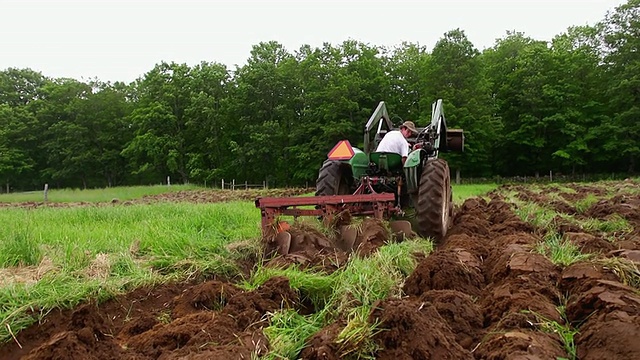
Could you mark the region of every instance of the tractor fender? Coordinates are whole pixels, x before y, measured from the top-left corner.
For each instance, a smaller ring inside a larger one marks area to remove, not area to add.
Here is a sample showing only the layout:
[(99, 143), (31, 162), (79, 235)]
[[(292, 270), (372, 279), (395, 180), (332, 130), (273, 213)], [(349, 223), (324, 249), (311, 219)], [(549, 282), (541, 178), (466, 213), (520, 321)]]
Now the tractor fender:
[(422, 162), (425, 157), (427, 157), (426, 151), (421, 149), (417, 149), (409, 153), (406, 160), (403, 168), (404, 168), (407, 189), (410, 194), (418, 191), (420, 178), (422, 169)]
[(425, 150), (419, 149), (418, 149), (409, 153), (405, 162), (404, 167), (405, 169), (411, 167), (419, 166), (421, 164), (424, 151)]

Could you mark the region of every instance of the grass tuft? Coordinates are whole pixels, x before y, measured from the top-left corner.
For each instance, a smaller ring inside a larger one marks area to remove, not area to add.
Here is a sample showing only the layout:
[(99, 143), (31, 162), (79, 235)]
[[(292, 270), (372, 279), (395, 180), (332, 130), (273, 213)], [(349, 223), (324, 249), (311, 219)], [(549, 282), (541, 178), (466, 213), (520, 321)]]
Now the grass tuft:
[(616, 214), (614, 214), (606, 220), (602, 220), (598, 219), (590, 218), (586, 220), (580, 221), (582, 228), (587, 231), (597, 231), (615, 234), (623, 234), (631, 232), (633, 229), (627, 220)]
[(30, 234), (22, 231), (12, 231), (6, 236), (4, 241), (0, 241), (0, 267), (6, 267), (23, 266), (38, 265), (43, 258), (43, 254), (37, 239)]
[(579, 261), (585, 260), (591, 257), (593, 254), (582, 254), (577, 246), (557, 233), (553, 232), (550, 232), (545, 236), (544, 241), (537, 244), (535, 250), (539, 253), (548, 257), (552, 263), (564, 266), (567, 266)]
[(559, 306), (557, 309), (564, 321), (564, 325), (556, 321), (550, 320), (538, 313), (525, 310), (524, 313), (531, 313), (537, 318), (537, 323), (533, 324), (540, 328), (544, 332), (557, 334), (560, 338), (563, 344), (564, 348), (568, 355), (569, 360), (577, 360), (577, 349), (574, 340), (575, 336), (580, 332), (570, 326), (570, 322), (566, 321), (566, 315), (564, 306)]
[(514, 210), (517, 216), (521, 218), (522, 220), (531, 224), (539, 228), (547, 229), (551, 229), (554, 227), (553, 222), (554, 219), (558, 214), (554, 211), (550, 209), (542, 207), (534, 203), (524, 203), (520, 201), (519, 202), (515, 202), (517, 205)]
[(593, 206), (593, 205), (599, 201), (599, 200), (595, 195), (590, 193), (584, 198), (575, 202), (574, 206), (578, 214), (583, 214)]
[(291, 287), (299, 292), (302, 301), (310, 301), (313, 305), (315, 309), (321, 309), (325, 307), (333, 293), (336, 281), (335, 276), (307, 269), (303, 270), (295, 266), (285, 268), (277, 268), (259, 267), (252, 275), (249, 279), (238, 285), (247, 290), (252, 290), (263, 284), (272, 277), (282, 276), (288, 278)]
[(609, 270), (613, 272), (619, 279), (623, 284), (630, 286), (636, 289), (640, 289), (640, 271), (637, 265), (633, 261), (623, 258), (615, 257), (613, 258), (609, 258), (599, 259), (598, 262), (603, 265), (604, 268)]
[(297, 358), (304, 347), (306, 339), (319, 331), (322, 326), (323, 313), (316, 313), (305, 316), (301, 315), (293, 309), (286, 309), (270, 314), (269, 313), (270, 325), (264, 329), (264, 334), (269, 338), (270, 352), (264, 359), (293, 359)]
[(373, 339), (375, 335), (381, 331), (379, 322), (369, 323), (369, 315), (371, 311), (371, 306), (361, 306), (353, 309), (349, 312), (347, 325), (343, 329), (337, 336), (336, 342), (339, 346), (341, 358), (371, 359), (375, 359), (375, 354), (380, 348)]

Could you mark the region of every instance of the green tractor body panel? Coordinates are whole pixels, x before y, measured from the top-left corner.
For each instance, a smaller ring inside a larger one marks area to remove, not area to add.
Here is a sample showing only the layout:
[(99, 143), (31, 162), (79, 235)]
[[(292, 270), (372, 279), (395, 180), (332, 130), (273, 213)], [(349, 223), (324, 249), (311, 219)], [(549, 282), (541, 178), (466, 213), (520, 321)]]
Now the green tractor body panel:
[(400, 154), (394, 153), (376, 152), (370, 153), (370, 158), (371, 162), (377, 165), (379, 169), (384, 170), (390, 172), (400, 171), (402, 168), (402, 158)]
[(418, 149), (420, 150), (415, 150), (410, 152), (404, 165), (405, 170), (406, 168), (415, 167), (421, 165), (423, 155), (421, 154), (422, 150)]
[(354, 156), (346, 162), (348, 162), (352, 170), (353, 178), (358, 179), (365, 175), (369, 167), (369, 158), (366, 153), (357, 148), (353, 147)]
[(421, 174), (422, 166), (422, 159), (427, 156), (422, 152), (424, 151), (420, 149), (410, 152), (404, 165), (404, 171), (406, 179), (406, 183), (407, 189), (409, 193), (414, 193), (419, 187), (419, 182)]

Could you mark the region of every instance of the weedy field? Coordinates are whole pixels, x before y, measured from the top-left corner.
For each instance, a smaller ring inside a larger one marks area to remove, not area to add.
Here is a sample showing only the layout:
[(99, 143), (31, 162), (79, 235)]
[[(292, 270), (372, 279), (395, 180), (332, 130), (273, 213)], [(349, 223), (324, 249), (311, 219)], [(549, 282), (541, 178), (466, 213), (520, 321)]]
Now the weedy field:
[[(249, 191), (221, 191), (189, 189), (145, 196), (99, 195), (93, 201), (76, 198), (42, 205), (37, 199), (0, 200), (0, 265), (2, 269), (0, 288), (0, 353), (7, 359), (115, 358), (148, 359), (192, 358), (197, 359), (259, 358), (272, 359), (408, 358), (421, 359), (491, 359), (506, 358), (625, 359), (640, 358), (640, 270), (640, 180), (618, 182), (524, 186), (455, 186), (455, 221), (446, 238), (436, 245), (427, 239), (394, 239), (384, 223), (368, 220), (354, 222), (362, 247), (351, 255), (330, 250), (332, 232), (309, 220), (292, 225), (291, 234), (304, 246), (283, 257), (262, 256), (259, 229), (260, 215), (251, 200), (260, 193)], [(306, 194), (306, 189), (271, 192), (269, 196)]]

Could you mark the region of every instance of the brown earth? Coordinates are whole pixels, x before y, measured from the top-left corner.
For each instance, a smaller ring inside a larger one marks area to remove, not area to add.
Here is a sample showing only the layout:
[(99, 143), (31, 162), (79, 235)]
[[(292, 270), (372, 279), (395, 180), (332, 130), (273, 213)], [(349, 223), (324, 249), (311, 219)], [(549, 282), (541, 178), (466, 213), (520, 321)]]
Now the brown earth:
[[(430, 255), (423, 258), (404, 284), (404, 297), (386, 299), (377, 303), (369, 316), (370, 321), (380, 323), (374, 339), (379, 348), (374, 357), (381, 359), (549, 359), (571, 358), (554, 326), (565, 326), (577, 332), (574, 339), (578, 359), (640, 359), (640, 296), (632, 280), (621, 268), (640, 264), (640, 197), (630, 192), (637, 183), (625, 183), (612, 189), (572, 184), (575, 193), (558, 193), (566, 202), (553, 203), (545, 193), (538, 194), (519, 186), (505, 187), (510, 191), (517, 191), (521, 200), (536, 202), (567, 214), (574, 210), (572, 203), (592, 193), (602, 199), (579, 216), (604, 220), (621, 215), (634, 229), (620, 242), (611, 242), (602, 234), (589, 233), (574, 224), (556, 223), (564, 226), (563, 237), (593, 258), (565, 267), (555, 265), (534, 250), (547, 230), (536, 228), (518, 218), (498, 190), (491, 192), (489, 201), (479, 198), (467, 200), (457, 208), (449, 234)], [(284, 278), (273, 278), (255, 291), (245, 291), (229, 283), (217, 280), (196, 284), (169, 284), (153, 289), (141, 289), (99, 305), (85, 304), (71, 310), (52, 312), (39, 324), (17, 334), (17, 342), (9, 342), (0, 348), (0, 353), (6, 359), (63, 359), (80, 358), (169, 359), (178, 358), (237, 359), (265, 355), (270, 348), (262, 328), (268, 324), (268, 313), (283, 307), (308, 311)], [(348, 255), (334, 251), (335, 238), (295, 223), (290, 230), (294, 245), (290, 255), (271, 258), (268, 266), (287, 266), (291, 264), (319, 267), (328, 272), (337, 271), (348, 259)], [(334, 341), (346, 323), (340, 321), (328, 325), (310, 338), (300, 357), (306, 359), (341, 359), (346, 350)], [(356, 242), (361, 245), (360, 256), (366, 256), (390, 239), (388, 232), (380, 230), (381, 224), (371, 221), (363, 223)]]

